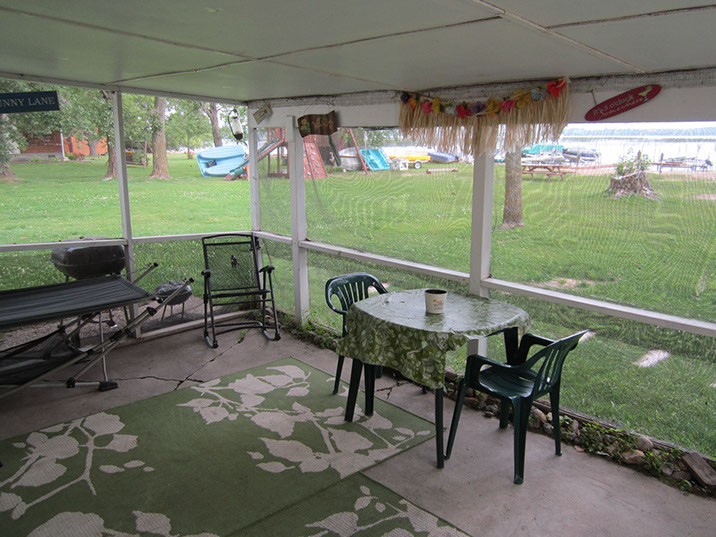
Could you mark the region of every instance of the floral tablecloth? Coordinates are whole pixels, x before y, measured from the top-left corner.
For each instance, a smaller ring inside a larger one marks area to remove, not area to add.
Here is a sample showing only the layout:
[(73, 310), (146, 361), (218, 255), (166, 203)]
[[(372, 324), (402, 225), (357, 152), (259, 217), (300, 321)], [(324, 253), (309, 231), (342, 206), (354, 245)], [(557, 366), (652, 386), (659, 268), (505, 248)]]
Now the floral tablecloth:
[(531, 327), (531, 320), (526, 312), (514, 306), (491, 299), (448, 292), (445, 313), (436, 315), (425, 313), (424, 288), (382, 294), (354, 303), (347, 312), (346, 322), (349, 334), (338, 342), (338, 353), (365, 363), (385, 366), (398, 370), (405, 376), (425, 386), (444, 389), (444, 383), (446, 352), (458, 349), (469, 340), (480, 338), (508, 328), (517, 327), (522, 335)]

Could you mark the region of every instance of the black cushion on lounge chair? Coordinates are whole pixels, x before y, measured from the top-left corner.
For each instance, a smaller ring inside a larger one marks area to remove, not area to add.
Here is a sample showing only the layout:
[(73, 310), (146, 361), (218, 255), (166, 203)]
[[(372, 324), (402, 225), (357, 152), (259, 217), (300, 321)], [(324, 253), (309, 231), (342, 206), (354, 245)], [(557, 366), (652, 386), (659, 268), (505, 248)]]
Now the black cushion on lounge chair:
[(0, 291), (0, 328), (15, 326), (83, 315), (148, 301), (151, 297), (146, 291), (119, 276), (114, 275), (65, 283), (4, 291)]

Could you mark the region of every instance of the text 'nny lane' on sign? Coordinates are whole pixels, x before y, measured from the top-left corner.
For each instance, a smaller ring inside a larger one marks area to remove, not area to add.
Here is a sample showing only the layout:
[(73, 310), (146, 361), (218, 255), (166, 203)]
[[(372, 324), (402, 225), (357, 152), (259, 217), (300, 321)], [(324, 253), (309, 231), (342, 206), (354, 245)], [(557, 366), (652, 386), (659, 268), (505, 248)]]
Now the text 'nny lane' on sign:
[(59, 103), (56, 91), (43, 91), (39, 92), (0, 93), (0, 114), (9, 113), (52, 111), (59, 110)]

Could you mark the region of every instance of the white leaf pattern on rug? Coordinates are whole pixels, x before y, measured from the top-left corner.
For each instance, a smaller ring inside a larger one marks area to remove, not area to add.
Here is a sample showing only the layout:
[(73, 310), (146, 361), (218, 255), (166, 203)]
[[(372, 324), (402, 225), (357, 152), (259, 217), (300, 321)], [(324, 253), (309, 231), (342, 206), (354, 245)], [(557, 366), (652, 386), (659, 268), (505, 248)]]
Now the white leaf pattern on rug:
[(32, 531), (27, 537), (103, 537), (107, 536), (116, 537), (137, 537), (141, 534), (159, 535), (165, 537), (220, 537), (212, 533), (205, 533), (189, 535), (182, 535), (171, 532), (171, 521), (166, 515), (158, 513), (144, 513), (140, 511), (133, 511), (136, 521), (136, 529), (138, 533), (129, 534), (106, 527), (105, 522), (101, 517), (93, 513), (69, 512), (59, 513)]
[[(281, 374), (247, 374), (243, 377), (222, 382), (212, 381), (191, 387), (199, 396), (176, 406), (190, 408), (201, 417), (207, 425), (229, 420), (246, 418), (266, 431), (276, 434), (278, 438), (260, 437), (268, 450), (267, 458), (259, 459), (255, 451), (246, 452), (253, 461), (262, 460), (255, 465), (264, 471), (275, 473), (291, 470), (309, 473), (321, 472), (331, 468), (344, 477), (398, 452), (402, 446), (418, 437), (431, 434), (429, 430), (416, 431), (403, 427), (394, 430), (392, 421), (376, 412), (370, 417), (362, 416), (349, 425), (343, 418), (344, 408), (339, 406), (316, 411), (294, 400), (289, 409), (276, 407), (276, 400), (303, 398), (310, 394), (310, 373), (295, 365), (267, 367)], [(297, 424), (310, 424), (323, 445), (311, 447), (295, 438)], [(268, 393), (277, 392), (271, 394), (273, 403), (265, 404)], [(271, 457), (293, 464), (277, 464), (278, 460), (270, 461)]]
[(29, 467), (27, 471), (12, 485), (12, 488), (19, 487), (38, 487), (52, 482), (61, 477), (68, 469), (63, 465), (56, 463), (54, 459), (48, 458), (41, 458), (36, 463)]
[[(290, 358), (274, 367), (264, 366), (116, 409), (63, 423), (11, 440), (0, 446), (0, 457), (6, 465), (0, 478), (0, 535), (31, 535), (35, 537), (202, 537), (236, 535), (237, 527), (243, 530), (340, 480), (420, 442), (432, 434), (431, 424), (378, 399), (374, 416), (366, 418), (358, 405), (354, 423), (346, 423), (343, 419), (345, 395), (332, 395), (324, 382), (327, 374)], [(383, 503), (369, 497), (358, 501), (351, 495), (349, 501), (303, 517), (294, 528), (306, 536), (305, 523), (360, 506), (360, 512), (386, 510)], [(221, 483), (251, 483), (242, 496), (210, 500), (207, 493)], [(205, 515), (200, 530), (211, 533), (197, 534), (195, 508)], [(400, 424), (403, 434), (398, 433), (393, 423)], [(196, 456), (211, 451), (212, 457)], [(406, 438), (396, 443), (394, 436)], [(327, 534), (325, 530), (309, 534)]]
[[(15, 520), (24, 515), (28, 509), (80, 483), (84, 483), (92, 494), (96, 495), (92, 477), (93, 470), (101, 472), (106, 475), (125, 472), (125, 468), (139, 467), (143, 465), (143, 461), (133, 461), (133, 466), (121, 467), (101, 464), (99, 455), (104, 451), (126, 453), (137, 447), (137, 436), (118, 433), (125, 427), (117, 415), (102, 412), (90, 416), (54, 426), (28, 435), (25, 443), (14, 443), (13, 447), (26, 450), (23, 465), (12, 475), (0, 483), (0, 489), (9, 488), (20, 494), (0, 493), (0, 512), (12, 509), (11, 518)], [(57, 482), (53, 489), (40, 493), (33, 490)], [(59, 464), (58, 460), (73, 460), (74, 466)], [(70, 473), (67, 466), (74, 468)]]
[[(370, 489), (365, 486), (359, 486), (360, 494), (353, 504), (353, 512), (345, 511), (332, 514), (318, 521), (305, 524), (305, 528), (319, 528), (327, 530), (314, 535), (324, 537), (350, 537), (366, 531), (366, 535), (381, 535), (385, 537), (470, 537), (463, 532), (442, 522), (435, 516), (404, 499), (400, 499), (396, 504), (378, 501), (378, 497), (371, 495)], [(398, 520), (406, 520), (412, 527), (413, 531), (398, 527), (393, 527)], [(374, 510), (366, 509), (372, 505)]]

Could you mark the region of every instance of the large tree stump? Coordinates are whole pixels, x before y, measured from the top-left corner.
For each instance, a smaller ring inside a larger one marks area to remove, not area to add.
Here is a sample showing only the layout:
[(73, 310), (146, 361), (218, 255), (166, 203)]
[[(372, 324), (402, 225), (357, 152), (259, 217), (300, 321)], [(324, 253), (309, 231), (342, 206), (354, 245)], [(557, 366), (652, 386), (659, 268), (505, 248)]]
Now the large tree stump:
[(628, 195), (637, 195), (652, 199), (656, 199), (657, 197), (650, 184), (645, 171), (638, 171), (633, 173), (622, 176), (616, 176), (611, 178), (608, 191), (612, 193), (612, 197), (616, 199)]

